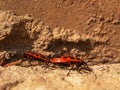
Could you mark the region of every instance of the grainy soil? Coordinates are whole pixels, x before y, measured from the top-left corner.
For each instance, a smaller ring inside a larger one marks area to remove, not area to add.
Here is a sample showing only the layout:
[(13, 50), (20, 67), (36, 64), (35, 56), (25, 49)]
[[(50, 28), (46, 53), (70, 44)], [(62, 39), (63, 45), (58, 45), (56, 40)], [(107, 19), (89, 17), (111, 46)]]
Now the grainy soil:
[(40, 66), (28, 67), (28, 68), (17, 66), (11, 66), (4, 68), (5, 67), (0, 67), (0, 90), (34, 90), (55, 90), (97, 90), (119, 90), (120, 86), (120, 64), (111, 64), (107, 65), (96, 65), (91, 67), (96, 75), (97, 78), (94, 77), (96, 76), (92, 73), (83, 73), (81, 74), (75, 71), (72, 71), (69, 76), (66, 76), (68, 70), (58, 69), (50, 70), (52, 69), (41, 68)]
[[(120, 25), (120, 0), (0, 0), (0, 66), (1, 64), (0, 71), (0, 90), (44, 90), (65, 90), (63, 89), (70, 90), (97, 90), (95, 89), (102, 90), (119, 90), (120, 86), (120, 29), (119, 31)], [(70, 55), (84, 59), (93, 70), (97, 77), (95, 80), (95, 75), (92, 73), (86, 73), (84, 72), (81, 74), (73, 70), (70, 75), (66, 76), (68, 70), (59, 68), (51, 69), (53, 68), (43, 68), (41, 63), (36, 65), (38, 62), (27, 60), (23, 57), (23, 53), (27, 51), (31, 51), (36, 53), (40, 53), (52, 57), (58, 55), (70, 54)], [(5, 64), (11, 62), (20, 60), (24, 61), (17, 66), (1, 67)]]

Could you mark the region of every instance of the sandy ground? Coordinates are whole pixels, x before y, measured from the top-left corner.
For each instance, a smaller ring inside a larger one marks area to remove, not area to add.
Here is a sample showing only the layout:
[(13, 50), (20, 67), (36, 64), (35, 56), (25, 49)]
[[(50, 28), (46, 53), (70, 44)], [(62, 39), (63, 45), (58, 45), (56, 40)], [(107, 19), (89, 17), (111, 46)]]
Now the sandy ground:
[(112, 17), (113, 15), (115, 19), (119, 18), (120, 13), (120, 9), (119, 5), (120, 1), (118, 0), (50, 0), (52, 1), (44, 0), (30, 0), (32, 1), (26, 0), (19, 1), (17, 0), (0, 0), (0, 10), (11, 10), (15, 12), (19, 15), (22, 15), (29, 14), (34, 17), (37, 18), (39, 18), (49, 26), (53, 28), (59, 27), (63, 27), (68, 28), (79, 30), (81, 32), (85, 31), (88, 26), (86, 21), (90, 21), (87, 19), (89, 19), (93, 18), (92, 22), (95, 24), (89, 28), (91, 28), (95, 25), (96, 25), (96, 21), (95, 18), (103, 16), (104, 18), (101, 19), (101, 21), (107, 18), (108, 20), (109, 18), (113, 19)]
[[(79, 90), (119, 90), (120, 86), (120, 38), (120, 29), (119, 31), (120, 25), (120, 0), (29, 0), (0, 0), (0, 66), (1, 64), (0, 71), (0, 90), (24, 90), (22, 89), (29, 90), (60, 90), (69, 89), (74, 90), (72, 89)], [(24, 60), (23, 53), (27, 51), (44, 54), (46, 56), (53, 56), (57, 55), (70, 54), (76, 57), (81, 57), (89, 64), (95, 66), (91, 66), (94, 72), (97, 76), (96, 80), (93, 73), (89, 74), (85, 73), (80, 74), (75, 71), (71, 72), (70, 76), (65, 76), (68, 70), (56, 69), (52, 70), (51, 68), (46, 69), (41, 67), (41, 65), (37, 66), (21, 67), (31, 63), (30, 62), (21, 64), (22, 65), (17, 66), (1, 67), (6, 63), (12, 62), (20, 59)]]
[(55, 90), (97, 90), (119, 90), (120, 86), (120, 64), (111, 64), (107, 65), (96, 65), (91, 67), (96, 75), (97, 77), (96, 79), (93, 73), (82, 73), (82, 74), (75, 72), (77, 71), (72, 71), (69, 76), (66, 76), (66, 72), (67, 74), (68, 70), (58, 69), (60, 68), (52, 70), (47, 68), (43, 68), (40, 66), (28, 67), (28, 68), (17, 66), (10, 66), (5, 68), (1, 67), (0, 68), (0, 90), (34, 90)]

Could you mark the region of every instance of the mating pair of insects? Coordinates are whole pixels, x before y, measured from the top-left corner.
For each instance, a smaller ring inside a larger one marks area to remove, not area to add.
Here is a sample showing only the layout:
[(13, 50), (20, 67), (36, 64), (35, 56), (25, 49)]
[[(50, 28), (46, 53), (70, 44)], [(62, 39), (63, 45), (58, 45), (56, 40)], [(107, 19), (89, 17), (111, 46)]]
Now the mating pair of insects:
[(64, 68), (67, 67), (72, 67), (68, 70), (70, 71), (67, 73), (68, 76), (71, 70), (77, 70), (78, 72), (82, 71), (80, 70), (83, 69), (91, 72), (93, 70), (91, 69), (90, 69), (85, 61), (79, 58), (73, 57), (69, 55), (57, 56), (53, 58), (49, 58), (41, 54), (38, 54), (30, 52), (25, 52), (24, 55), (26, 58), (36, 59), (42, 62), (46, 63), (46, 64), (48, 67), (50, 63), (51, 65), (52, 63), (53, 67), (58, 66), (60, 66)]
[[(24, 55), (25, 58), (33, 59), (34, 60), (38, 60), (40, 62), (44, 62), (46, 66), (50, 66), (50, 64), (54, 65), (51, 67), (61, 66), (63, 68), (70, 67), (69, 72), (66, 74), (69, 75), (70, 71), (73, 70), (77, 70), (79, 73), (81, 70), (82, 69), (86, 70), (90, 72), (92, 71), (92, 69), (88, 67), (87, 63), (83, 60), (79, 58), (73, 57), (69, 55), (58, 56), (54, 57), (50, 58), (52, 57), (48, 57), (42, 54), (39, 54), (35, 53), (28, 51), (30, 52), (25, 52)], [(16, 65), (22, 62), (22, 60), (17, 60), (17, 61), (5, 64), (4, 61), (3, 59), (0, 65), (3, 66), (7, 67), (6, 66)]]

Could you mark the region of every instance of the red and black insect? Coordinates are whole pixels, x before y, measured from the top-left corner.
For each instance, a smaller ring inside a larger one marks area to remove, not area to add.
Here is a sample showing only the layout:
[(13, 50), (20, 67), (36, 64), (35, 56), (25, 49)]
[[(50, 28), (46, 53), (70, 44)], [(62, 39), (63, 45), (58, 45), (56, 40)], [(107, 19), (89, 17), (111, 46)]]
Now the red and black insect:
[[(52, 58), (48, 58), (48, 57), (42, 54), (39, 54), (28, 51), (29, 52), (25, 52), (24, 55), (24, 57), (32, 59), (36, 60), (35, 59), (40, 61), (41, 62), (45, 62), (47, 66), (48, 65), (49, 66), (48, 62), (49, 63), (51, 63), (55, 66), (58, 65), (63, 67), (66, 68), (66, 66), (71, 67), (69, 70), (69, 72), (67, 74), (68, 76), (71, 70), (77, 70), (79, 73), (81, 70), (82, 69), (87, 70), (91, 72), (92, 70), (92, 69), (88, 67), (87, 63), (83, 60), (79, 58), (70, 56), (68, 55), (65, 56), (65, 55), (57, 57)], [(7, 66), (14, 65), (18, 64), (22, 62), (22, 60), (19, 60), (17, 61), (4, 64), (4, 59), (3, 57), (0, 63), (1, 66)], [(94, 73), (95, 77), (96, 77), (96, 76)]]
[[(80, 71), (82, 68), (86, 69), (90, 71), (91, 70), (88, 66), (86, 62), (84, 62), (84, 60), (70, 56), (60, 56), (62, 57), (53, 58), (50, 62), (55, 65), (62, 65), (71, 66), (71, 68), (68, 73), (67, 75), (69, 75), (70, 71), (74, 69), (78, 70), (80, 73)], [(74, 66), (75, 66), (75, 67), (74, 68)]]
[(49, 59), (47, 59), (49, 58), (41, 54), (38, 54), (30, 52), (25, 52), (24, 55), (24, 57), (32, 59), (37, 59), (41, 61), (42, 62), (46, 62), (44, 63), (48, 64)]

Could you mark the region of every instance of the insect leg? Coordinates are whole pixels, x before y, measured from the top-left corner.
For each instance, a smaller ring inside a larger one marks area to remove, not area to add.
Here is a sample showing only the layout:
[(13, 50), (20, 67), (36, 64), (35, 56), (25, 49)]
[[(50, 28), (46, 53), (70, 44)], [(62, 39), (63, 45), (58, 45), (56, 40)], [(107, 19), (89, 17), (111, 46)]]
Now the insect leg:
[(75, 65), (70, 65), (71, 67), (68, 72), (67, 75), (68, 77), (71, 71), (72, 69), (73, 71), (73, 66)]

